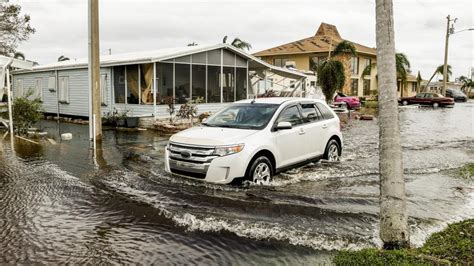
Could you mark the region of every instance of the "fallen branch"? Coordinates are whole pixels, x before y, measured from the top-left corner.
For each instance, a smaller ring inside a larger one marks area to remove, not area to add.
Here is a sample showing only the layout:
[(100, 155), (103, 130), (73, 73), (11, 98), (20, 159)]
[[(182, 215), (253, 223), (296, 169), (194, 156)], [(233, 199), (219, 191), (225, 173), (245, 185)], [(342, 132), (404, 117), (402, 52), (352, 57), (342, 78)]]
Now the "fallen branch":
[(15, 137), (16, 137), (23, 140), (30, 142), (35, 144), (40, 145), (40, 143), (26, 138), (18, 136), (19, 135), (15, 135)]

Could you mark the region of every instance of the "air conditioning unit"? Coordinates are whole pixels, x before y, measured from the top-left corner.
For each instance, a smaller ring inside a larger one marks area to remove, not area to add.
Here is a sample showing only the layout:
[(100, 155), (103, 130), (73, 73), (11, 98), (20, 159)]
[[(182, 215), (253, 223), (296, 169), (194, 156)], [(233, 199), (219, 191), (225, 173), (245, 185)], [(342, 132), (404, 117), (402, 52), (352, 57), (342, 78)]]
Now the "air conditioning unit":
[(295, 61), (286, 61), (285, 63), (285, 67), (288, 68), (296, 68), (296, 64)]

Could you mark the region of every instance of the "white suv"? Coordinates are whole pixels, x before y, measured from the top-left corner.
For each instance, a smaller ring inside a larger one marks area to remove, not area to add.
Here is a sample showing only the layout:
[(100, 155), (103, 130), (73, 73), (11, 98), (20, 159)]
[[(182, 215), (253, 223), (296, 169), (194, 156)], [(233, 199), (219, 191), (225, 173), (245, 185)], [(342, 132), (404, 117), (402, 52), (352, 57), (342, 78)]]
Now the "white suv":
[(171, 173), (215, 183), (230, 183), (235, 180), (247, 180), (260, 184), (266, 184), (270, 183), (274, 175), (284, 170), (323, 158), (332, 161), (338, 161), (341, 154), (343, 144), (339, 118), (323, 101), (300, 98), (282, 98), (278, 97), (239, 101), (229, 105), (209, 118), (200, 125), (175, 134), (171, 138), (165, 152), (165, 170)]

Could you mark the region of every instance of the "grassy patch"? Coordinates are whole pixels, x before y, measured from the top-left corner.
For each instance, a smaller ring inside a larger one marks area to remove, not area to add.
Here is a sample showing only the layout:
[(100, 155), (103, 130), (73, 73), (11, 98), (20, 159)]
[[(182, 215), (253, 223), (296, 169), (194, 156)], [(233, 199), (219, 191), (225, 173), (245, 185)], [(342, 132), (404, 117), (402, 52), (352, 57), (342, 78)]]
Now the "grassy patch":
[(449, 225), (448, 228), (441, 232), (436, 233), (429, 237), (424, 246), (419, 249), (420, 253), (434, 256), (441, 259), (445, 259), (455, 263), (456, 264), (467, 264), (472, 265), (474, 262), (474, 219), (463, 221)]
[(473, 253), (474, 247), (474, 219), (470, 219), (462, 222), (451, 224), (444, 231), (436, 233), (430, 236), (423, 247), (415, 249), (389, 250), (380, 250), (372, 248), (358, 251), (339, 251), (333, 259), (334, 265), (438, 265), (461, 264), (472, 265), (474, 262), (474, 257)]
[(463, 177), (469, 179), (474, 177), (474, 163), (468, 163), (468, 164), (461, 168), (459, 174)]

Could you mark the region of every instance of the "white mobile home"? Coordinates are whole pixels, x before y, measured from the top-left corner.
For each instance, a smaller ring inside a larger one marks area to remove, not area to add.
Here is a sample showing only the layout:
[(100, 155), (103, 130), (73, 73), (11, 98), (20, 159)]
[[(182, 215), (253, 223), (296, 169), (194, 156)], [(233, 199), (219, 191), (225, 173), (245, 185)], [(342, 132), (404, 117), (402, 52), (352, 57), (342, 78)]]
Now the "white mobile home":
[[(257, 77), (264, 80), (269, 73), (293, 80), (293, 84), (304, 87), (305, 75), (299, 72), (273, 66), (250, 55), (241, 50), (226, 44), (219, 44), (210, 46), (196, 46), (165, 49), (155, 51), (101, 56), (101, 85), (102, 111), (105, 113), (115, 108), (119, 110), (128, 110), (130, 116), (148, 116), (163, 117), (167, 115), (167, 107), (164, 101), (166, 97), (173, 97), (178, 105), (199, 98), (203, 101), (199, 106), (199, 112), (209, 111), (213, 112), (222, 107), (223, 104), (253, 97), (259, 92), (253, 87), (251, 79)], [(89, 95), (87, 59), (59, 62), (47, 65), (36, 66), (31, 71), (13, 71), (13, 97), (23, 96), (29, 90), (42, 99), (44, 112), (65, 115), (87, 117), (89, 109)]]

